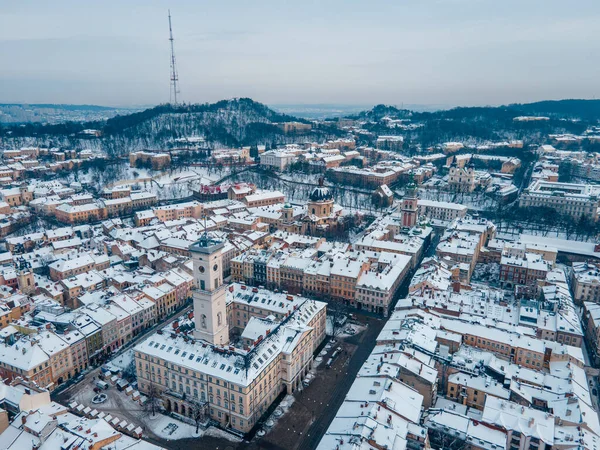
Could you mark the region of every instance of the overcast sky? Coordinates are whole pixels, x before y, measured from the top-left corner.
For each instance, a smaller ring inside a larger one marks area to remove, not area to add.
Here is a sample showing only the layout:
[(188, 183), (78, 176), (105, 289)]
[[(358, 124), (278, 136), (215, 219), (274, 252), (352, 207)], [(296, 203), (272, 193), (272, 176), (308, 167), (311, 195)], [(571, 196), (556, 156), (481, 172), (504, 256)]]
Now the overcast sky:
[(600, 95), (600, 0), (408, 0), (322, 1), (152, 0), (105, 0), (93, 2), (77, 0), (0, 1), (0, 102), (63, 103), (114, 105), (146, 105), (169, 101), (169, 50), (167, 9), (171, 9), (182, 101), (190, 102), (210, 102), (225, 98), (248, 96), (268, 104), (296, 103), (481, 105), (565, 98), (593, 98)]

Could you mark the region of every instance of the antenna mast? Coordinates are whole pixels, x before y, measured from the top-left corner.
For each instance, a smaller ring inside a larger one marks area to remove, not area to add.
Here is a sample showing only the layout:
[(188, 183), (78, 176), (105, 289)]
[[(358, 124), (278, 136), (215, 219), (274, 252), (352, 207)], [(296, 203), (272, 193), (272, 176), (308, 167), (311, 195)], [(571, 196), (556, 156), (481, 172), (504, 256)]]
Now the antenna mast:
[(177, 105), (177, 95), (179, 92), (177, 84), (178, 82), (178, 75), (176, 65), (176, 61), (174, 49), (174, 40), (172, 31), (170, 10), (168, 11), (169, 27), (169, 38), (171, 50), (171, 57), (170, 66), (171, 70), (170, 81), (171, 88), (170, 89), (170, 101), (173, 105)]

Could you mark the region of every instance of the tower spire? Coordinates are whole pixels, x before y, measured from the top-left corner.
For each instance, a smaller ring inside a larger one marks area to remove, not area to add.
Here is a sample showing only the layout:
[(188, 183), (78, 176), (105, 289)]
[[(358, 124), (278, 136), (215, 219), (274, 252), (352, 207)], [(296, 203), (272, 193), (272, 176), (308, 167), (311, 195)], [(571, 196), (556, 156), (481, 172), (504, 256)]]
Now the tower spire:
[(170, 10), (168, 10), (169, 30), (169, 37), (171, 52), (171, 57), (170, 66), (171, 70), (170, 81), (170, 101), (173, 105), (177, 105), (177, 94), (179, 93), (178, 86), (178, 75), (176, 65), (176, 61), (174, 49), (174, 41), (172, 29), (171, 18)]

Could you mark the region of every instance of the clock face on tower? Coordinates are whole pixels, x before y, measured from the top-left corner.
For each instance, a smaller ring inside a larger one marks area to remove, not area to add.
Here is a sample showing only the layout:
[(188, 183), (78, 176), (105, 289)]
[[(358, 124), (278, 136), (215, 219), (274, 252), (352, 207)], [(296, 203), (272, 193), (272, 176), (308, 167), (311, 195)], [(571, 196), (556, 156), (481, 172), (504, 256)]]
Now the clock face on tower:
[(205, 268), (202, 266), (199, 267), (199, 272), (202, 273), (206, 272), (205, 271)]
[(213, 271), (217, 271), (218, 267), (218, 266), (216, 263), (213, 267)]

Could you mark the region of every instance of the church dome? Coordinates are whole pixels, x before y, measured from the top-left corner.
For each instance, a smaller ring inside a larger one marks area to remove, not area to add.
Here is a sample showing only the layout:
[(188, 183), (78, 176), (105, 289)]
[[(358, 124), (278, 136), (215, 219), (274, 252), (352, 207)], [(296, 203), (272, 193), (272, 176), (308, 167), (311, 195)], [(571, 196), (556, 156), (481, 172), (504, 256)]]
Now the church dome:
[(333, 196), (329, 189), (323, 185), (323, 180), (321, 177), (319, 180), (319, 186), (314, 189), (310, 195), (310, 201), (315, 202), (326, 201), (333, 200)]

